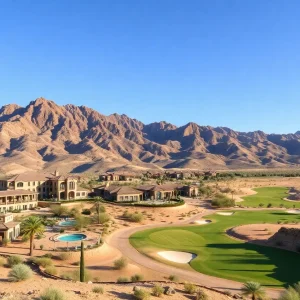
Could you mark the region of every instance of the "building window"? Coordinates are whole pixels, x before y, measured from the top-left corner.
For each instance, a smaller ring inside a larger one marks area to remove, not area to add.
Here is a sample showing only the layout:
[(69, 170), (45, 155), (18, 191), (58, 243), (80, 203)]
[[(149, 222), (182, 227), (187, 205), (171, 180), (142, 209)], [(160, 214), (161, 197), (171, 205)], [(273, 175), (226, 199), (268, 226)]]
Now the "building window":
[(33, 186), (35, 186), (36, 182), (35, 184), (35, 180), (33, 183)]
[(123, 201), (123, 196), (120, 196), (120, 201)]
[(75, 182), (69, 182), (69, 189), (75, 189)]
[(80, 196), (80, 192), (78, 192), (77, 191), (76, 196)]
[(23, 182), (19, 182), (18, 184), (17, 182), (17, 187), (23, 187)]
[(82, 196), (85, 196), (85, 192), (82, 192)]
[(28, 182), (28, 186), (32, 185), (30, 184), (32, 183)]
[(65, 189), (65, 183), (61, 183), (60, 185), (60, 189), (63, 189), (61, 190)]

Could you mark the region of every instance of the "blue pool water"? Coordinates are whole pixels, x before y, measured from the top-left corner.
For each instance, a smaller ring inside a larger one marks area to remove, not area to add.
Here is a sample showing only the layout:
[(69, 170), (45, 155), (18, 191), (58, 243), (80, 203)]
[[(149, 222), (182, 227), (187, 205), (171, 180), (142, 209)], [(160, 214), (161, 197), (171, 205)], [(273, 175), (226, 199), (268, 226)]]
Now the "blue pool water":
[(66, 221), (63, 221), (59, 222), (59, 226), (67, 227), (68, 226), (75, 226), (76, 225), (76, 221), (74, 220), (70, 220)]
[(62, 234), (57, 237), (57, 240), (64, 242), (75, 242), (80, 241), (86, 239), (87, 236), (84, 234)]

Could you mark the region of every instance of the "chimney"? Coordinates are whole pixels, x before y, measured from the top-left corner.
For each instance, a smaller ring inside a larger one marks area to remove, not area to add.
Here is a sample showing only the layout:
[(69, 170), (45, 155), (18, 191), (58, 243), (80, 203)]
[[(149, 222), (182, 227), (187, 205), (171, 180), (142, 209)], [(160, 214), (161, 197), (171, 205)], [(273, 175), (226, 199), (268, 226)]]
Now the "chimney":
[(55, 174), (54, 172), (55, 176), (59, 176), (59, 171), (55, 170)]

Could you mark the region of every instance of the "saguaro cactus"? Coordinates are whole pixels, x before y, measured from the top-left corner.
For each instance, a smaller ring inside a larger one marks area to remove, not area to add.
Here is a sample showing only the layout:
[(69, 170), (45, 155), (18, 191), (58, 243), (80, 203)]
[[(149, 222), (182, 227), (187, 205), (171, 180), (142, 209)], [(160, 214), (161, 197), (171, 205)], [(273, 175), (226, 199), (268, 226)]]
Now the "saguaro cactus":
[(85, 282), (85, 271), (84, 256), (84, 244), (82, 240), (81, 243), (81, 249), (80, 264), (80, 282)]

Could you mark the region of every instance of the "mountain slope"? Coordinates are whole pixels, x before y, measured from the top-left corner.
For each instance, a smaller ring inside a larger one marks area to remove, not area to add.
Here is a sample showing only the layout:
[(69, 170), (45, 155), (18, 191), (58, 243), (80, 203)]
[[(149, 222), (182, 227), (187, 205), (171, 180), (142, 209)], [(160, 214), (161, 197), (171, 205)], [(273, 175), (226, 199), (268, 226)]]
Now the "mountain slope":
[(60, 106), (43, 98), (38, 98), (24, 108), (14, 104), (3, 106), (0, 110), (0, 160), (2, 171), (12, 173), (44, 169), (51, 170), (58, 168), (67, 172), (98, 172), (106, 170), (133, 170), (138, 171), (148, 168), (181, 168), (202, 169), (212, 168), (216, 169), (258, 167), (264, 166), (271, 167), (281, 167), (300, 163), (300, 133), (284, 135), (273, 134), (268, 135), (260, 131), (247, 133), (239, 132), (223, 127), (200, 126), (192, 122), (180, 127), (164, 122), (154, 123), (146, 125), (125, 115), (114, 114), (109, 116), (105, 116), (92, 109), (82, 106), (68, 105)]

